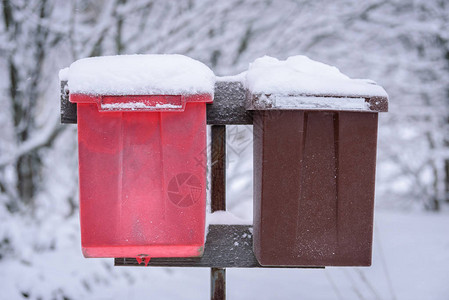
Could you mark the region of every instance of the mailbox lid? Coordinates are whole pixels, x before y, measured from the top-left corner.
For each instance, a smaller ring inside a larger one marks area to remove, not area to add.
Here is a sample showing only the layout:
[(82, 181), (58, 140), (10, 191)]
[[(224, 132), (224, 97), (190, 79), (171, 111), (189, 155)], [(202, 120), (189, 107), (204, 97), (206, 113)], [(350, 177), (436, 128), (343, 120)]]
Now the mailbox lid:
[(208, 103), (213, 102), (213, 95), (209, 94), (189, 95), (126, 95), (122, 96), (110, 95), (102, 95), (70, 94), (69, 101), (73, 103), (92, 103), (96, 104), (100, 112), (111, 111), (131, 111), (135, 112), (139, 111), (152, 112), (150, 111), (161, 112), (163, 111), (170, 112), (184, 111), (186, 104), (190, 102), (195, 103), (201, 102)]
[(71, 94), (106, 95), (188, 95), (209, 94), (213, 95), (214, 90), (215, 74), (204, 64), (186, 56), (174, 54), (150, 54), (146, 55), (125, 55), (96, 57), (81, 59), (71, 64), (65, 76), (68, 80), (68, 86)]
[(352, 79), (341, 73), (337, 68), (310, 59), (304, 56), (293, 56), (284, 61), (280, 61), (275, 58), (264, 56), (251, 64), (246, 75), (247, 99), (247, 110), (325, 110), (371, 112), (383, 112), (388, 110), (388, 96), (384, 89), (371, 80), (365, 79)]

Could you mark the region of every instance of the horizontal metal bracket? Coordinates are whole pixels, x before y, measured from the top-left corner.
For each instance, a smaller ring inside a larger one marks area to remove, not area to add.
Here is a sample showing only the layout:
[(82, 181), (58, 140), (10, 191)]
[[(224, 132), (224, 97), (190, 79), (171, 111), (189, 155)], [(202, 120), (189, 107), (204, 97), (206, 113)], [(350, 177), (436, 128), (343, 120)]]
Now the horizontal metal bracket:
[[(253, 252), (253, 243), (252, 226), (248, 225), (210, 225), (205, 244), (204, 253), (202, 257), (181, 258), (153, 258), (149, 261), (148, 266), (161, 267), (196, 267), (219, 268), (302, 268), (299, 266), (284, 266), (266, 267), (259, 264)], [(115, 258), (114, 262), (115, 266), (145, 266), (144, 262), (139, 263), (135, 258)], [(303, 267), (307, 269), (312, 267)], [(315, 267), (318, 268), (325, 268), (323, 267)]]
[[(245, 88), (241, 82), (217, 82), (215, 85), (214, 102), (210, 104), (207, 104), (207, 125), (239, 125), (252, 124), (252, 112), (245, 109), (246, 93)], [(69, 102), (69, 94), (67, 88), (67, 81), (61, 81), (61, 124), (77, 124), (77, 108), (76, 103)]]

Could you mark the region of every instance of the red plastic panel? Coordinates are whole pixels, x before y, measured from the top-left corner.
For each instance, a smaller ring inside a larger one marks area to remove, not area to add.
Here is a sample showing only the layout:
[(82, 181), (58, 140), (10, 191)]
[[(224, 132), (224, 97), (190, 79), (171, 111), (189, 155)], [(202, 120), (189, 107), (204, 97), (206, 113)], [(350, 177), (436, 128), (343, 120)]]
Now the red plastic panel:
[(184, 112), (99, 112), (97, 104), (78, 103), (79, 170), (80, 174), (80, 211), (83, 253), (87, 257), (133, 257), (138, 256), (161, 257), (181, 257), (198, 256), (202, 254), (204, 241), (206, 182), (206, 103), (187, 103)]
[(186, 102), (198, 102), (213, 103), (213, 98), (210, 94), (188, 95), (129, 95), (125, 96), (107, 95), (94, 95), (74, 94), (70, 94), (69, 101), (73, 103), (96, 103), (99, 111), (184, 111)]

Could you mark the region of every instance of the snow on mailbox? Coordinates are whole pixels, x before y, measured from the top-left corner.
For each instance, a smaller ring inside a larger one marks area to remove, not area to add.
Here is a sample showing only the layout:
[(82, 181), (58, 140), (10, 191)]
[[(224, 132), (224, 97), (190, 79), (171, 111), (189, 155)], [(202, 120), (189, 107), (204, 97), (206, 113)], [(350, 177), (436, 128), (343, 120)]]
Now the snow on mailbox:
[(179, 55), (126, 55), (89, 58), (75, 61), (67, 71), (70, 102), (78, 104), (78, 126), (81, 234), (83, 254), (87, 257), (189, 257), (202, 255), (204, 242), (206, 182), (206, 103), (213, 101), (215, 75), (207, 66), (193, 59)]
[(261, 265), (312, 266), (362, 266), (371, 264), (375, 172), (378, 112), (387, 111), (388, 97), (384, 89), (371, 81), (351, 79), (339, 72), (337, 68), (313, 61), (303, 56), (295, 56), (282, 61), (269, 57), (258, 58), (250, 67), (246, 76), (247, 93), (247, 109), (254, 111), (254, 252)]

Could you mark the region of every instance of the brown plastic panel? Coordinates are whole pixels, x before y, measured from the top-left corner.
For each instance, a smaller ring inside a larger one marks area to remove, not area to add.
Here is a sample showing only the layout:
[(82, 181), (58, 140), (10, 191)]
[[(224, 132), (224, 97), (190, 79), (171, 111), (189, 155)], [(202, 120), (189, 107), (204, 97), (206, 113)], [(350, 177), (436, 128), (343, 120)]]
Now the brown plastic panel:
[(376, 152), (378, 113), (374, 112), (287, 111), (254, 111), (254, 252), (260, 264), (268, 266), (369, 266), (371, 262)]

